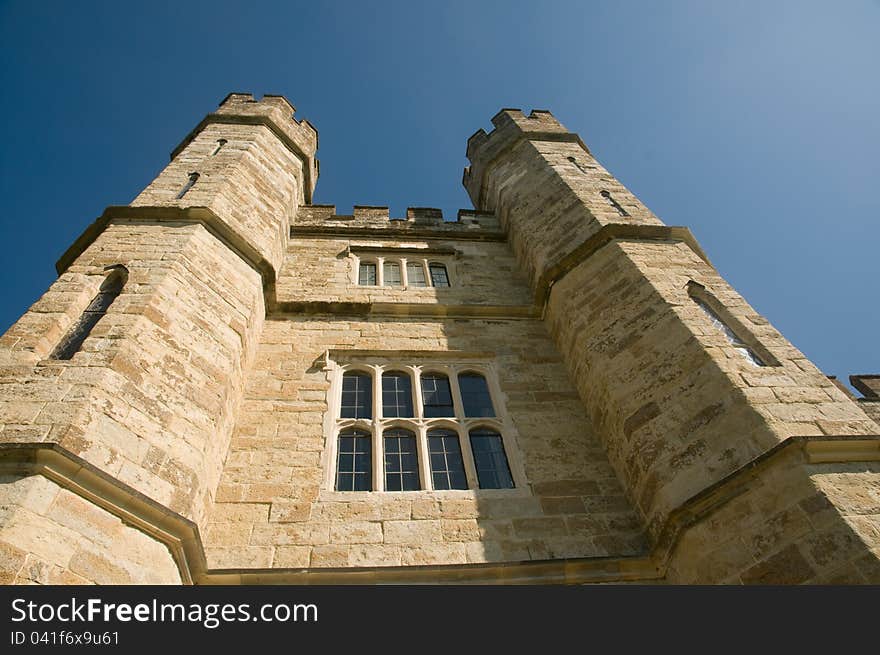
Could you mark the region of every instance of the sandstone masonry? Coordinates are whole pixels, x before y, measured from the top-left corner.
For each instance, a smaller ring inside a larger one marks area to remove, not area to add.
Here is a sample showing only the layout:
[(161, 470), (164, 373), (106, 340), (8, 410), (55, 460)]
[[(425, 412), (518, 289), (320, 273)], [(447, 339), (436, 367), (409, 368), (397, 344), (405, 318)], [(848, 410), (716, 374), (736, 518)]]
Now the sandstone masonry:
[[(464, 184), (476, 207), (447, 222), (437, 209), (414, 207), (397, 219), (383, 207), (354, 207), (350, 215), (310, 202), (318, 174), (317, 133), (283, 97), (231, 94), (186, 137), (158, 177), (127, 207), (108, 207), (58, 261), (59, 278), (0, 340), (0, 576), (3, 583), (279, 583), (473, 582), (880, 583), (880, 390), (876, 375), (852, 376), (861, 399), (824, 375), (722, 279), (686, 228), (666, 226), (592, 157), (582, 140), (545, 111), (501, 110), (489, 135), (481, 130), (469, 139)], [(418, 490), (389, 491), (394, 457), (387, 435), (411, 435)], [(448, 489), (438, 482), (435, 447), (440, 433), (461, 450), (463, 484)], [(121, 291), (89, 331), (81, 326), (106, 278), (123, 267), (127, 275)], [(485, 433), (501, 446), (511, 485), (487, 483), (486, 463), (475, 451)], [(359, 401), (373, 407), (372, 416), (343, 416), (345, 373), (374, 381)], [(478, 415), (464, 409), (466, 376), (484, 379), (493, 409)], [(386, 374), (410, 379), (408, 413), (390, 413)], [(451, 393), (447, 413), (428, 413), (431, 376), (446, 379)], [(345, 465), (371, 473), (371, 490), (350, 490), (339, 483)], [(352, 465), (345, 458), (341, 438), (357, 433), (373, 450)], [(59, 358), (57, 347), (73, 331), (86, 332), (71, 358)]]

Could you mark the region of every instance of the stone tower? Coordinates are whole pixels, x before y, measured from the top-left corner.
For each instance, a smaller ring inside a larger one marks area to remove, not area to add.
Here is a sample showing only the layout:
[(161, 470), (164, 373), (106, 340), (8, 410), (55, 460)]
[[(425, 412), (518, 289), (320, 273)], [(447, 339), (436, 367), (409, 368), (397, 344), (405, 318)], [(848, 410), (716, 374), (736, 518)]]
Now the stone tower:
[(355, 206), (350, 216), (310, 201), (317, 177), (317, 133), (283, 97), (231, 94), (186, 137), (158, 177), (127, 207), (108, 207), (58, 261), (59, 279), (0, 340), (0, 469), (0, 580), (5, 583), (290, 583), (468, 582), (879, 583), (880, 575), (880, 405), (874, 375), (853, 379), (866, 398), (857, 399), (820, 372), (719, 276), (686, 227), (667, 227), (596, 161), (578, 136), (567, 131), (549, 112), (505, 110), (469, 139), (464, 184), (476, 208), (445, 222), (439, 210), (415, 207), (392, 219), (386, 207)]

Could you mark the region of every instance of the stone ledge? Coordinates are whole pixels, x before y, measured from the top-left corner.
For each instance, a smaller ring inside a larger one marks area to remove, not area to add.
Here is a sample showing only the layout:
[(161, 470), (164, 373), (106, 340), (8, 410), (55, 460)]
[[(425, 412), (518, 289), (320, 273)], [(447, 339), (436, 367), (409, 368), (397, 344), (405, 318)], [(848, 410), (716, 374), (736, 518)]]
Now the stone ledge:
[[(362, 227), (349, 225), (331, 226), (310, 226), (306, 227), (290, 226), (290, 238), (305, 238), (314, 237), (318, 238), (349, 237), (367, 237), (396, 240), (426, 239), (506, 242), (507, 237), (504, 231), (460, 230), (454, 229), (461, 224), (450, 222), (434, 228), (414, 227), (410, 228), (408, 221), (398, 220), (390, 220), (387, 227)], [(452, 225), (452, 230), (446, 227)]]
[(284, 319), (286, 315), (333, 315), (444, 318), (537, 319), (541, 317), (533, 305), (453, 305), (417, 303), (367, 302), (290, 301), (283, 301), (274, 303), (270, 316), (275, 320)]
[(582, 558), (520, 562), (399, 567), (362, 567), (327, 569), (207, 569), (204, 549), (197, 525), (114, 478), (54, 443), (0, 443), (0, 472), (28, 475), (39, 474), (95, 504), (166, 545), (172, 554), (185, 584), (570, 584), (600, 582), (662, 582), (668, 562), (681, 534), (690, 526), (747, 490), (747, 483), (791, 448), (800, 451), (806, 463), (880, 461), (880, 435), (855, 436), (795, 436), (789, 438), (688, 500), (670, 514), (658, 541), (650, 553), (641, 556)]
[(626, 223), (614, 223), (605, 225), (542, 274), (536, 285), (536, 307), (544, 308), (553, 285), (559, 281), (568, 273), (607, 244), (616, 240), (683, 242), (701, 259), (708, 265), (714, 268), (706, 255), (688, 228), (675, 226), (630, 224)]
[(100, 217), (87, 227), (84, 231), (61, 256), (56, 263), (56, 270), (59, 275), (63, 274), (70, 266), (105, 230), (112, 223), (164, 224), (169, 223), (197, 223), (202, 225), (217, 239), (261, 275), (267, 307), (274, 305), (274, 300), (276, 273), (273, 267), (247, 239), (241, 237), (233, 230), (209, 208), (194, 206), (187, 207), (161, 206), (108, 206)]

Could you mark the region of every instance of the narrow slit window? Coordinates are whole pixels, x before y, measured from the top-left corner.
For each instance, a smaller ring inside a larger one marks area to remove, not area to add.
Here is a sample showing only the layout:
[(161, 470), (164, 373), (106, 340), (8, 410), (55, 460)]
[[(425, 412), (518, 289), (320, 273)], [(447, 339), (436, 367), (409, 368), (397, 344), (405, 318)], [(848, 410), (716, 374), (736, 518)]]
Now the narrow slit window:
[(475, 373), (465, 373), (459, 375), (458, 379), (462, 398), (464, 413), (466, 417), (493, 417), (495, 413), (491, 397), (486, 380), (483, 376)]
[(495, 431), (481, 428), (470, 431), (470, 440), (480, 489), (502, 489), (514, 487), (513, 481), (503, 444), (502, 437)]
[(182, 188), (176, 197), (176, 199), (182, 199), (189, 191), (195, 184), (198, 180), (200, 176), (198, 172), (194, 172), (189, 174), (189, 178), (186, 184)]
[(395, 262), (384, 262), (384, 286), (401, 286), (401, 272), (399, 264)]
[(364, 286), (375, 286), (377, 283), (376, 271), (377, 273), (376, 263), (366, 262), (361, 262), (359, 269), (359, 277), (358, 284)]
[(566, 158), (570, 163), (574, 164), (583, 174), (588, 174), (588, 169), (593, 167), (588, 167), (580, 164), (574, 157), (570, 156)]
[(450, 285), (447, 269), (446, 269), (445, 265), (437, 263), (430, 263), (429, 268), (431, 278), (432, 286), (437, 287), (449, 287)]
[(420, 489), (418, 459), (415, 434), (407, 430), (397, 428), (384, 431), (385, 473), (385, 491), (411, 491)]
[(458, 434), (450, 430), (432, 430), (427, 433), (433, 485), (434, 490), (468, 489), (468, 487)]
[(79, 319), (70, 329), (50, 355), (50, 359), (69, 360), (79, 351), (83, 343), (95, 326), (105, 315), (110, 306), (120, 293), (128, 276), (123, 272), (114, 272), (109, 275), (102, 284), (97, 294), (83, 312)]
[(421, 263), (408, 263), (407, 268), (408, 286), (415, 287), (426, 287), (427, 285), (424, 269)]
[(369, 432), (361, 430), (348, 430), (339, 434), (338, 441), (336, 491), (370, 491), (372, 487), (372, 438)]
[(756, 353), (739, 338), (736, 334), (707, 303), (697, 297), (691, 297), (694, 301), (703, 311), (707, 315), (714, 326), (724, 334), (728, 341), (742, 356), (745, 359), (755, 366), (762, 367), (767, 365)]
[(424, 406), (424, 418), (445, 417), (454, 417), (454, 410), (450, 384), (448, 377), (442, 374), (434, 373), (426, 373), (421, 376), (421, 384)]
[(621, 216), (628, 217), (629, 215), (627, 211), (617, 202), (607, 190), (602, 190), (600, 194)]
[(367, 419), (372, 419), (372, 377), (362, 373), (346, 373), (343, 377), (341, 407), (340, 417), (344, 418)]
[(406, 417), (413, 417), (412, 391), (411, 382), (408, 374), (400, 372), (391, 372), (382, 375), (382, 390), (383, 418)]

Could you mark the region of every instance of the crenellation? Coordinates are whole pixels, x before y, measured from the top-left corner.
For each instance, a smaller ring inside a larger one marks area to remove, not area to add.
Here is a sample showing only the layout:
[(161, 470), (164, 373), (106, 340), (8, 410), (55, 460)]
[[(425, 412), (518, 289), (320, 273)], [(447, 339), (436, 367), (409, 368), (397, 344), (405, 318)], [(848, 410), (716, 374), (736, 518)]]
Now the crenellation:
[[(153, 584), (372, 580), (379, 582), (620, 581), (715, 584), (859, 584), (880, 582), (880, 375), (851, 376), (860, 398), (822, 372), (720, 276), (687, 228), (666, 226), (594, 158), (582, 141), (546, 110), (503, 109), (468, 140), (464, 184), (475, 205), (447, 221), (438, 207), (408, 207), (404, 217), (392, 217), (387, 206), (356, 205), (345, 215), (333, 205), (310, 205), (318, 170), (316, 131), (283, 96), (232, 93), (185, 138), (164, 170), (126, 207), (109, 207), (57, 262), (59, 277), (0, 341), (0, 582), (27, 584)], [(103, 308), (69, 359), (55, 359), (55, 346), (91, 311)], [(110, 302), (94, 303), (108, 276), (121, 265), (129, 274)], [(354, 490), (352, 466), (369, 475), (368, 490)]]

